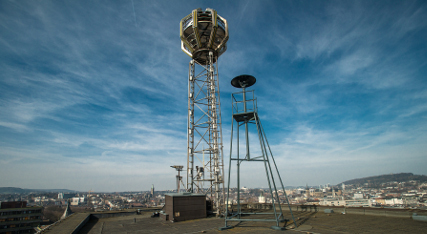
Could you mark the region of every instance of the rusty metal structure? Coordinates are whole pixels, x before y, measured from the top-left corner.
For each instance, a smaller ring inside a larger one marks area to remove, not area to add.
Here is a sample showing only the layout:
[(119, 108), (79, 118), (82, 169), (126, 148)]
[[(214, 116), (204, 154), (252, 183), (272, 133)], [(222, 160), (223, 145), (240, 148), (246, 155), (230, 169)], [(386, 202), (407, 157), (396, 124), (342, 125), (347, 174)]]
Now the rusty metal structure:
[(213, 200), (215, 212), (219, 215), (221, 206), (224, 201), (224, 179), (222, 129), (218, 73), (218, 59), (227, 49), (226, 44), (228, 37), (228, 28), (227, 21), (217, 14), (215, 10), (209, 8), (204, 11), (200, 8), (192, 11), (192, 13), (183, 18), (180, 23), (180, 28), (181, 48), (191, 59), (189, 64), (188, 87), (188, 107), (187, 174), (187, 179), (186, 188), (188, 192), (197, 193), (203, 193)]

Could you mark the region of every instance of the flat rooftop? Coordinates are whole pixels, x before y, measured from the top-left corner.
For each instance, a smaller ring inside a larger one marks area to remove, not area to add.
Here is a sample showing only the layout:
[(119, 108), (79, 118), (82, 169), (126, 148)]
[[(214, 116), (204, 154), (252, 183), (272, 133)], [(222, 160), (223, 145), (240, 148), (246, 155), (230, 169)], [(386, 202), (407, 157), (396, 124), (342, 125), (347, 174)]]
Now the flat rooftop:
[[(157, 217), (151, 218), (152, 211), (145, 211), (140, 214), (131, 214), (126, 216), (105, 218), (91, 218), (82, 228), (78, 233), (90, 234), (137, 233), (273, 233), (282, 232), (271, 229), (270, 227), (276, 224), (273, 222), (227, 222), (235, 228), (219, 231), (219, 227), (224, 227), (225, 223), (223, 218), (210, 217), (206, 218), (172, 223)], [(299, 227), (295, 229), (292, 228), (293, 224), (290, 220), (283, 232), (290, 233), (330, 233), (334, 234), (351, 233), (424, 233), (427, 227), (427, 222), (416, 221), (411, 218), (405, 217), (391, 217), (357, 214), (343, 214), (338, 209), (334, 213), (328, 214), (323, 211), (294, 211), (293, 213)], [(76, 214), (67, 225), (68, 218), (45, 233), (72, 233), (68, 231), (78, 223), (77, 217), (84, 218), (83, 214)], [(250, 215), (242, 218), (259, 218), (266, 215)], [(285, 217), (291, 220), (290, 211), (283, 210)], [(273, 212), (270, 210), (259, 210), (259, 212)], [(419, 215), (427, 215), (424, 212)]]
[(72, 215), (63, 220), (61, 220), (54, 225), (50, 226), (48, 229), (44, 229), (43, 232), (44, 233), (66, 234), (74, 233), (72, 232), (86, 219), (92, 214), (88, 213), (76, 213)]

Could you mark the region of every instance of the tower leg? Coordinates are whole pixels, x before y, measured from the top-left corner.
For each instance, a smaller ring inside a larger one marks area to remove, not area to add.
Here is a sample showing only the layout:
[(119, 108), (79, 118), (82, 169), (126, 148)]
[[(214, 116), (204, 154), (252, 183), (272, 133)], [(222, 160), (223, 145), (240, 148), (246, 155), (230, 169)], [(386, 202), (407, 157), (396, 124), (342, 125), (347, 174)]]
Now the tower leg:
[(186, 190), (193, 193), (193, 182), (194, 160), (194, 100), (195, 94), (194, 90), (195, 76), (195, 64), (193, 59), (189, 64), (189, 72), (188, 95), (188, 116), (187, 139), (187, 183)]
[(231, 180), (231, 171), (232, 153), (233, 131), (234, 129), (233, 124), (234, 126), (234, 121), (232, 118), (231, 126), (231, 130), (230, 147), (230, 152), (229, 163), (228, 178), (227, 191), (227, 195), (226, 199), (224, 203), (225, 207), (225, 215), (224, 213), (225, 219), (225, 226), (220, 228), (218, 229), (220, 230), (224, 230), (232, 228), (232, 226), (228, 226), (227, 223), (227, 219), (229, 211), (228, 207), (229, 201), (230, 182)]

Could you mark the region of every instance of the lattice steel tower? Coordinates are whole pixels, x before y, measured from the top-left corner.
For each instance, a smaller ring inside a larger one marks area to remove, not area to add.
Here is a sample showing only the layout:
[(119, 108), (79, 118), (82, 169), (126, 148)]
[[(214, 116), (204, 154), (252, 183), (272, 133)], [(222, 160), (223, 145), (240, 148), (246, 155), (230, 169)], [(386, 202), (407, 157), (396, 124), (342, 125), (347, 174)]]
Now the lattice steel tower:
[(224, 179), (222, 131), (218, 74), (218, 65), (217, 60), (226, 50), (226, 43), (228, 39), (228, 30), (227, 21), (217, 14), (215, 10), (209, 8), (204, 11), (200, 9), (193, 10), (192, 13), (182, 19), (180, 23), (180, 29), (181, 47), (184, 52), (192, 58), (189, 67), (188, 100), (188, 126), (187, 163), (187, 191), (198, 193), (205, 193), (213, 199), (215, 212), (219, 215), (219, 210), (224, 201)]

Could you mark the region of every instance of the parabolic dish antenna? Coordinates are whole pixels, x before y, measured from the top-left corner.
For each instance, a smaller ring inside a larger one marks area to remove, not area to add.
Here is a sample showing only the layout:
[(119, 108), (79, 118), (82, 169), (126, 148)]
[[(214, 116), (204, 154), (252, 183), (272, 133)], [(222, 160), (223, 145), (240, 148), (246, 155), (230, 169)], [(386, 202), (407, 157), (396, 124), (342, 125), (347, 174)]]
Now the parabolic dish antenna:
[(256, 79), (254, 76), (248, 75), (239, 75), (232, 79), (231, 84), (233, 86), (237, 88), (244, 88), (249, 87), (255, 84), (256, 83)]

